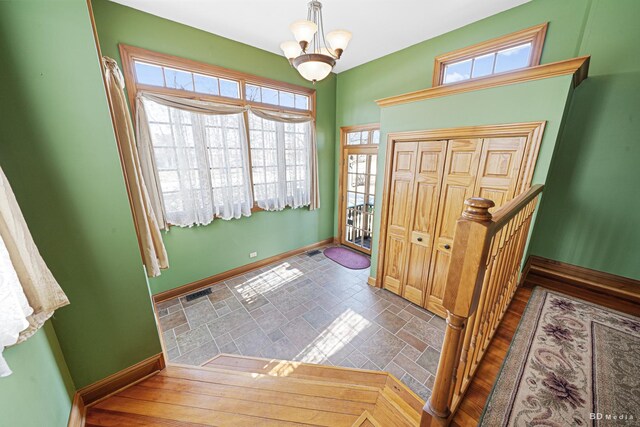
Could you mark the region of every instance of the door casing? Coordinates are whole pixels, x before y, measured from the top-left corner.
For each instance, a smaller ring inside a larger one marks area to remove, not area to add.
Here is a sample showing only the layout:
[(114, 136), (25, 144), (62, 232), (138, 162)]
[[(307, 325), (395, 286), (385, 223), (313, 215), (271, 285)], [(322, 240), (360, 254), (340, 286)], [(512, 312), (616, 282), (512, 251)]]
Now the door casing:
[[(387, 143), (385, 159), (382, 205), (380, 212), (380, 227), (378, 231), (378, 239), (379, 243), (376, 276), (375, 281), (369, 280), (378, 287), (384, 286), (382, 281), (385, 265), (387, 229), (389, 213), (389, 202), (394, 149), (397, 142), (414, 142), (472, 138), (509, 137), (526, 137), (526, 146), (524, 154), (524, 162), (518, 177), (515, 194), (520, 194), (530, 187), (546, 121), (533, 122), (479, 126), (463, 127), (393, 133), (387, 134)], [(421, 305), (424, 306), (424, 297)]]

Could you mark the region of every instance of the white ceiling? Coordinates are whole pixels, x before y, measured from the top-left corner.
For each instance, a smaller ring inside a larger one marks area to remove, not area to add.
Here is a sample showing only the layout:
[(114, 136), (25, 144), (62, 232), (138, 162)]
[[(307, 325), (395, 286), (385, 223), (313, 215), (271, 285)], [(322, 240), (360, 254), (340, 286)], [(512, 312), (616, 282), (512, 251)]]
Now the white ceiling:
[[(325, 33), (335, 29), (346, 29), (354, 33), (351, 43), (335, 68), (335, 72), (340, 72), (495, 14), (527, 2), (531, 0), (322, 0)], [(307, 17), (307, 0), (111, 0), (118, 3), (272, 52), (282, 54), (279, 46), (282, 41), (293, 39), (288, 27), (291, 22)]]

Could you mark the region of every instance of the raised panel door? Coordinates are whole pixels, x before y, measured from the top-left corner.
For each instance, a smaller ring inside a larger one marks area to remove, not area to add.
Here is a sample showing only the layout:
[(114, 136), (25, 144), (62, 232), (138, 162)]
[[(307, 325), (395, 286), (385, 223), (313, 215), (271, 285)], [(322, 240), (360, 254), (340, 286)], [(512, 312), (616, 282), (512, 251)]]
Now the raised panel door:
[(416, 164), (417, 142), (402, 142), (394, 145), (393, 158), (389, 197), (389, 212), (387, 221), (386, 240), (385, 244), (387, 253), (385, 260), (383, 279), (382, 283), (384, 288), (401, 295), (406, 269), (406, 261), (411, 214), (411, 207), (413, 200), (413, 184)]
[(417, 162), (413, 190), (414, 201), (411, 206), (411, 229), (408, 245), (409, 249), (406, 278), (402, 293), (403, 297), (418, 305), (423, 305), (428, 279), (428, 275), (431, 259), (438, 208), (443, 168), (445, 161), (447, 141), (435, 141), (419, 142), (416, 158)]
[(505, 203), (514, 197), (523, 160), (526, 143), (526, 137), (504, 137), (500, 138), (487, 138), (483, 140), (481, 157), (474, 192), (474, 197), (483, 197), (494, 201), (496, 205), (491, 211), (495, 211)]
[(428, 293), (425, 302), (425, 307), (429, 310), (442, 316), (446, 314), (442, 304), (455, 228), (456, 223), (464, 209), (464, 201), (473, 196), (482, 147), (482, 139), (458, 139), (448, 141), (439, 201), (437, 219), (434, 234), (434, 246), (431, 252), (431, 263), (428, 278)]

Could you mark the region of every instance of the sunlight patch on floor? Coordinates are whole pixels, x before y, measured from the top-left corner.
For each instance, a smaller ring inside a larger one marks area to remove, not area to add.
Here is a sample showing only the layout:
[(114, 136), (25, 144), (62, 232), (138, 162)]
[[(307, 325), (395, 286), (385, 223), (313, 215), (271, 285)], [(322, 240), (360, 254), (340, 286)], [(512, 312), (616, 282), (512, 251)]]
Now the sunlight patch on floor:
[[(297, 279), (303, 276), (303, 272), (286, 262), (285, 262), (248, 280), (244, 284), (236, 286), (236, 288), (244, 299), (248, 301), (253, 298), (258, 294), (276, 291)], [(279, 274), (278, 269), (282, 270)]]
[(276, 376), (281, 376), (279, 377), (287, 376), (296, 370), (300, 363), (288, 361), (281, 361), (269, 371), (269, 375)]
[(325, 329), (321, 332), (320, 336), (311, 343), (301, 352), (296, 356), (296, 360), (309, 363), (321, 363), (326, 361), (344, 347), (362, 331), (372, 323), (351, 309), (347, 309)]

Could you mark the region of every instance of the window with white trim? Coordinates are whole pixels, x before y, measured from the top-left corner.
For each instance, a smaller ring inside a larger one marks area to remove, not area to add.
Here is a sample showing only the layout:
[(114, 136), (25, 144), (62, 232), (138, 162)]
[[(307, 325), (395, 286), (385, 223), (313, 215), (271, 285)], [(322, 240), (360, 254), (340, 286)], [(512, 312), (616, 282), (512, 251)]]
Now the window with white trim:
[(198, 114), (163, 105), (144, 99), (144, 104), (153, 150), (153, 156), (166, 219), (171, 224), (182, 226), (199, 225), (206, 225), (216, 217), (225, 219), (238, 218), (249, 215), (253, 206), (251, 195), (248, 154), (243, 114), (213, 115)]
[(294, 208), (310, 204), (310, 156), (311, 132), (309, 123), (283, 123), (261, 118), (250, 112), (249, 116), (250, 142), (254, 195), (255, 201), (260, 208), (270, 210), (280, 210), (287, 206)]

